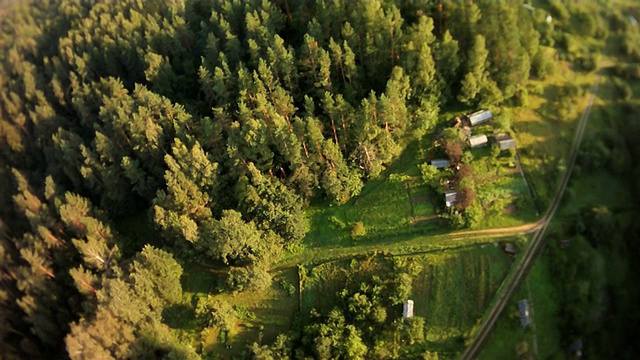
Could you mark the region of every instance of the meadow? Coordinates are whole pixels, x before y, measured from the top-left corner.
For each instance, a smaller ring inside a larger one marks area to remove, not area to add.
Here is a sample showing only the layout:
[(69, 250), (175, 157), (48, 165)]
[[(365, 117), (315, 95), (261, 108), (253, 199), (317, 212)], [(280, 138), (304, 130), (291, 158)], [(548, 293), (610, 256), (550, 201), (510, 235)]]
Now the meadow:
[[(421, 345), (424, 349), (435, 352), (444, 357), (453, 356), (463, 349), (467, 337), (486, 309), (509, 270), (514, 258), (504, 253), (501, 246), (497, 243), (468, 246), (457, 250), (439, 251), (418, 255), (395, 256), (395, 258), (414, 263), (422, 270), (413, 278), (410, 298), (415, 302), (415, 316), (425, 317), (425, 343)], [(307, 269), (308, 275), (302, 286), (302, 314), (308, 314), (313, 309), (330, 309), (334, 305), (329, 294), (335, 294), (343, 288), (345, 279), (373, 272), (381, 277), (392, 276), (390, 269), (381, 269), (385, 262), (374, 263), (369, 258), (358, 261), (352, 259), (326, 263)], [(386, 310), (392, 321), (401, 317), (402, 305), (397, 305)]]
[[(186, 267), (183, 277), (183, 287), (184, 293), (183, 302), (164, 311), (164, 320), (179, 336), (201, 351), (205, 358), (214, 359), (229, 359), (239, 356), (244, 358), (247, 354), (247, 346), (256, 342), (260, 344), (272, 344), (277, 335), (290, 331), (299, 307), (298, 276), (296, 268), (290, 268), (273, 273), (273, 282), (267, 290), (218, 294), (214, 290), (223, 275), (214, 269), (192, 264)], [(199, 299), (210, 295), (232, 304), (237, 316), (230, 331), (222, 333), (215, 327), (201, 329), (197, 322), (194, 309)]]

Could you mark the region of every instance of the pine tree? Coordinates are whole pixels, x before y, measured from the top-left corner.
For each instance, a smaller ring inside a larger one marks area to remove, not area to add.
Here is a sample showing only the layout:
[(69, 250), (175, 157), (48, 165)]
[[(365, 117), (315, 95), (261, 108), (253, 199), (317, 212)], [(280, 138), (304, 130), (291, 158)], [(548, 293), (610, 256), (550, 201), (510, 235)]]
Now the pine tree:
[(207, 153), (205, 153), (196, 141), (189, 149), (180, 139), (175, 139), (172, 149), (173, 155), (165, 154), (165, 159), (168, 169), (165, 173), (165, 178), (167, 186), (167, 190), (159, 190), (154, 201), (154, 220), (156, 224), (162, 231), (163, 236), (171, 245), (184, 246), (179, 240), (185, 240), (191, 243), (197, 242), (199, 238), (199, 226), (205, 221), (212, 217), (211, 208), (216, 195), (217, 179), (217, 163), (213, 162)]
[(256, 264), (264, 262), (268, 264), (276, 257), (278, 252), (282, 245), (278, 236), (271, 236), (259, 230), (254, 222), (245, 222), (240, 213), (234, 210), (224, 210), (220, 220), (209, 220), (203, 230), (203, 236), (198, 246), (205, 250), (209, 256), (221, 260), (226, 264), (235, 264), (239, 265)]

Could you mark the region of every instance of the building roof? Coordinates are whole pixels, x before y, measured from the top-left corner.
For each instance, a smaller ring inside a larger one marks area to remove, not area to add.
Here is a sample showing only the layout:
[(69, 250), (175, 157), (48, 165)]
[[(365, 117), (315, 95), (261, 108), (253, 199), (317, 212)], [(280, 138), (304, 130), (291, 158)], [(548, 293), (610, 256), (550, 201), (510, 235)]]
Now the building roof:
[(445, 199), (445, 203), (446, 207), (450, 207), (454, 206), (457, 202), (458, 198), (458, 194), (456, 191), (452, 190), (445, 190), (444, 193)]
[(403, 303), (403, 318), (412, 318), (414, 315), (414, 304), (413, 300), (408, 300)]
[(529, 306), (527, 298), (522, 300), (518, 301), (518, 307), (520, 315), (520, 322), (522, 327), (525, 327), (529, 326), (530, 322), (529, 311)]
[(488, 139), (486, 135), (482, 134), (478, 135), (475, 135), (468, 138), (470, 147), (477, 147), (485, 145), (488, 143)]
[(515, 149), (516, 145), (515, 140), (508, 134), (500, 134), (495, 136), (495, 139), (501, 151), (502, 150)]
[(506, 243), (504, 249), (505, 252), (511, 254), (515, 254), (517, 253), (517, 249), (513, 243)]
[(431, 160), (431, 165), (438, 169), (441, 169), (446, 168), (450, 166), (450, 162), (448, 160), (444, 159), (435, 159)]
[(493, 117), (492, 113), (488, 110), (481, 110), (479, 111), (478, 111), (468, 115), (469, 123), (470, 121), (471, 126), (474, 126), (479, 124), (484, 123), (492, 119)]

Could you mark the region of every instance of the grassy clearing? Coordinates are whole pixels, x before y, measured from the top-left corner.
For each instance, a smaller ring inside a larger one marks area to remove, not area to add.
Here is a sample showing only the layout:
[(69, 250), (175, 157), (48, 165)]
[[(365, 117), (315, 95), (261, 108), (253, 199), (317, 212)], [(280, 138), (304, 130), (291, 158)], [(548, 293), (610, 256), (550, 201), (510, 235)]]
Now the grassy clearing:
[[(239, 293), (213, 295), (232, 304), (238, 313), (238, 318), (229, 332), (222, 334), (218, 328), (211, 328), (201, 329), (196, 321), (195, 308), (199, 298), (207, 296), (214, 289), (220, 275), (213, 270), (197, 265), (190, 264), (185, 267), (185, 272), (182, 279), (184, 293), (182, 302), (166, 310), (163, 314), (165, 323), (181, 338), (189, 342), (195, 347), (201, 349), (206, 358), (215, 358), (228, 359), (240, 356), (244, 356), (248, 345), (254, 342), (265, 343), (272, 343), (278, 334), (287, 332), (291, 328), (294, 318), (298, 311), (299, 304), (297, 288), (298, 280), (296, 269), (292, 268), (275, 273), (272, 286), (268, 289), (260, 292), (250, 291)], [(295, 292), (289, 293), (282, 284), (291, 284)], [(232, 347), (227, 350), (227, 344)]]
[[(415, 315), (425, 318), (426, 349), (436, 351), (443, 356), (454, 355), (463, 349), (465, 338), (484, 313), (511, 266), (513, 258), (505, 254), (497, 244), (483, 244), (454, 250), (418, 255), (411, 255), (402, 257), (419, 263), (422, 269), (413, 281), (411, 297), (415, 303)], [(370, 258), (356, 263), (351, 259), (326, 263), (313, 267), (304, 283), (302, 302), (302, 313), (306, 314), (313, 308), (325, 310), (330, 309), (335, 305), (327, 294), (335, 294), (343, 288), (346, 277), (352, 278), (368, 271), (372, 271), (380, 276), (392, 276), (389, 272), (380, 271), (380, 263), (372, 262)], [(401, 316), (401, 306), (388, 309), (388, 315), (397, 318)]]
[(543, 255), (533, 268), (528, 280), (528, 285), (531, 291), (531, 303), (533, 307), (533, 318), (538, 348), (538, 358), (546, 359), (557, 353), (562, 351), (560, 341), (561, 335), (558, 329), (558, 315), (559, 309), (558, 298), (554, 284), (554, 279), (550, 269), (549, 259)]
[[(306, 212), (310, 223), (310, 230), (303, 241), (304, 247), (310, 248), (323, 247), (343, 247), (353, 245), (350, 233), (353, 224), (359, 221), (363, 222), (367, 233), (359, 242), (378, 241), (385, 237), (413, 232), (416, 227), (412, 225), (414, 216), (428, 216), (433, 214), (434, 210), (432, 205), (426, 201), (412, 203), (412, 197), (429, 195), (427, 188), (420, 185), (418, 164), (424, 161), (419, 154), (417, 141), (409, 144), (399, 158), (378, 178), (367, 182), (360, 195), (341, 206), (331, 206), (327, 204), (316, 204)], [(417, 207), (418, 215), (416, 215), (414, 206)]]
[(584, 74), (571, 70), (568, 63), (560, 62), (556, 73), (543, 81), (531, 80), (527, 106), (512, 108), (514, 118), (512, 126), (519, 150), (521, 162), (542, 209), (547, 206), (550, 200), (562, 170), (564, 162), (570, 149), (577, 121), (581, 115), (588, 96), (588, 90), (595, 81), (596, 77), (595, 72)]
[[(201, 344), (204, 353), (230, 358), (245, 355), (247, 346), (255, 342), (266, 344), (272, 343), (278, 334), (285, 333), (291, 328), (295, 315), (298, 310), (298, 293), (289, 294), (283, 287), (280, 282), (285, 281), (297, 288), (297, 274), (294, 268), (275, 274), (272, 286), (263, 292), (248, 291), (240, 293), (217, 295), (216, 297), (224, 300), (233, 305), (239, 315), (232, 329), (226, 336), (226, 341), (222, 342), (220, 336), (208, 336), (203, 338)], [(227, 345), (231, 345), (231, 349), (226, 349)]]
[(476, 185), (476, 200), (479, 206), (483, 208), (484, 218), (474, 228), (491, 228), (521, 225), (536, 220), (536, 215), (527, 186), (519, 171), (513, 158), (506, 153), (496, 158), (492, 158), (487, 148), (483, 149), (474, 149), (474, 178)]
[(517, 290), (502, 314), (478, 358), (490, 360), (497, 359), (515, 359), (519, 358), (519, 350), (526, 349), (526, 352), (533, 352), (533, 334), (530, 329), (525, 329), (520, 326), (519, 316), (517, 302), (522, 299), (528, 298), (528, 293), (525, 285)]
[(620, 209), (629, 207), (628, 201), (631, 197), (630, 191), (624, 180), (605, 171), (603, 172), (582, 176), (572, 181), (570, 191), (564, 205), (560, 211), (559, 215), (563, 216), (578, 215), (583, 208), (598, 205), (606, 206), (611, 209)]
[[(547, 359), (563, 351), (560, 342), (561, 335), (558, 329), (558, 316), (559, 306), (553, 277), (550, 271), (548, 258), (543, 255), (537, 262), (526, 281), (518, 289), (498, 321), (495, 328), (480, 354), (479, 359), (499, 359), (518, 358), (519, 353), (528, 353), (536, 356), (534, 358)], [(520, 327), (517, 302), (522, 299), (528, 299), (530, 304), (531, 317), (533, 325), (527, 329)], [(534, 354), (536, 350), (537, 343), (537, 354)]]
[(482, 316), (487, 306), (492, 299), (507, 273), (512, 263), (513, 259), (503, 253), (500, 247), (495, 244), (487, 244), (457, 251), (452, 251), (441, 254), (425, 255), (416, 258), (423, 264), (423, 270), (414, 281), (413, 292), (412, 296), (415, 302), (415, 315), (425, 317), (426, 338), (436, 350), (454, 353), (463, 348), (464, 338)]

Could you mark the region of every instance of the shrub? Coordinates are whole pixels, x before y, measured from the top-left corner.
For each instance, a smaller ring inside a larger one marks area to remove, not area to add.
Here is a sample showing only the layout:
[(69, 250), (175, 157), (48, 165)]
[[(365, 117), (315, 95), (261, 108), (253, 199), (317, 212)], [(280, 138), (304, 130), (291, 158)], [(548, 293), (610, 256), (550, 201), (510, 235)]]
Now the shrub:
[(234, 306), (236, 313), (237, 318), (243, 320), (254, 320), (257, 318), (254, 312), (251, 311), (245, 307), (241, 306)]
[(334, 215), (329, 218), (330, 222), (338, 228), (341, 229), (345, 228), (346, 224), (344, 222)]
[(522, 87), (521, 87), (516, 90), (514, 98), (516, 106), (527, 106), (528, 102), (528, 92), (526, 88)]
[(363, 222), (359, 221), (354, 224), (354, 225), (351, 232), (351, 236), (353, 240), (356, 240), (366, 234), (366, 231)]
[(199, 323), (203, 326), (217, 326), (224, 330), (230, 330), (237, 316), (237, 314), (230, 304), (223, 300), (219, 299), (215, 299), (208, 295), (206, 298), (199, 298), (196, 310), (196, 316)]
[(228, 273), (227, 284), (228, 288), (234, 291), (257, 290), (263, 290), (269, 287), (271, 284), (272, 279), (266, 270), (258, 266), (252, 266), (248, 267), (232, 268)]
[(296, 289), (294, 285), (287, 281), (287, 280), (284, 279), (279, 282), (284, 291), (288, 293), (290, 297), (291, 296), (294, 296), (296, 293)]

